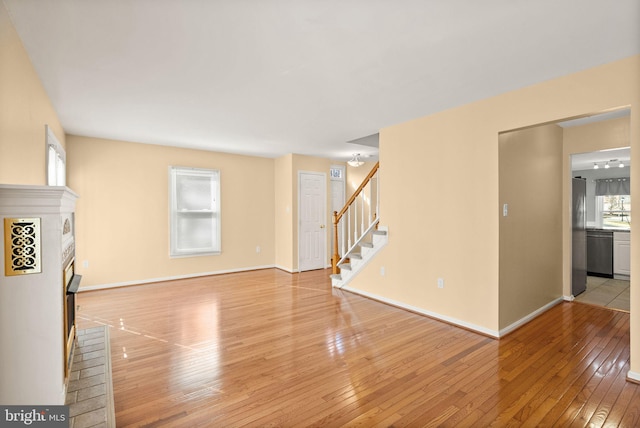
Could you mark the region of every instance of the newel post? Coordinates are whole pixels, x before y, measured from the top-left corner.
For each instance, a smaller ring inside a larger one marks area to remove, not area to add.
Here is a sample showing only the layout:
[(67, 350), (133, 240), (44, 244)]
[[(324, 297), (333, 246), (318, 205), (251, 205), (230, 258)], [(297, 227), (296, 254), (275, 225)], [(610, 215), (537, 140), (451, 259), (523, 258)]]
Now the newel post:
[(333, 211), (333, 230), (334, 234), (333, 245), (332, 268), (332, 273), (335, 274), (339, 273), (339, 269), (337, 265), (340, 257), (338, 251), (338, 215), (337, 211)]

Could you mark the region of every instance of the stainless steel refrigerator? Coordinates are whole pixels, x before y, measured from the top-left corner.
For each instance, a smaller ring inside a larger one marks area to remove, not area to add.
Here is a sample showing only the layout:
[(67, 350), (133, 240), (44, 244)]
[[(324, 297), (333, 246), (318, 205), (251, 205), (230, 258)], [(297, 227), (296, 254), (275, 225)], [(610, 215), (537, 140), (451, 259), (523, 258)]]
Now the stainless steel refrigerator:
[(581, 178), (573, 178), (572, 189), (572, 295), (575, 297), (586, 290), (587, 272), (587, 249), (586, 226), (586, 214), (585, 210), (586, 196), (586, 180)]

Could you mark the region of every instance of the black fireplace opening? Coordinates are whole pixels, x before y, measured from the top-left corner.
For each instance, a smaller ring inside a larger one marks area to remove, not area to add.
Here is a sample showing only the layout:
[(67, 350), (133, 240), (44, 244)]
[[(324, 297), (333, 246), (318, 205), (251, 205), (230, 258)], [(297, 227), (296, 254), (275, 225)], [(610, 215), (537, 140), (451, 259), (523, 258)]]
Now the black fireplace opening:
[(70, 368), (71, 361), (73, 354), (72, 350), (76, 335), (75, 326), (76, 300), (76, 294), (77, 294), (82, 276), (74, 273), (70, 280), (68, 283), (66, 290), (66, 321), (65, 325), (66, 357), (66, 369)]
[(76, 308), (75, 301), (76, 294), (78, 291), (80, 283), (82, 276), (75, 273), (68, 286), (66, 291), (67, 305), (67, 338), (72, 328), (75, 324), (75, 312)]

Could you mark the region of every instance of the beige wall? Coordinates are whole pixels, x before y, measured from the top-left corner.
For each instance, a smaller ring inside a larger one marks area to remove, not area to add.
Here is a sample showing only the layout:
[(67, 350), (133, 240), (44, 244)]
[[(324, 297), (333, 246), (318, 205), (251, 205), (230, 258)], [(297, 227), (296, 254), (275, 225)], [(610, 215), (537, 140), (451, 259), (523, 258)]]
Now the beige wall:
[[(326, 256), (327, 266), (331, 261), (331, 240), (332, 222), (330, 184), (329, 172), (331, 165), (340, 163), (333, 162), (329, 159), (295, 154), (289, 154), (275, 160), (275, 177), (276, 188), (275, 192), (276, 222), (276, 266), (291, 272), (297, 272), (299, 264), (298, 241), (298, 176), (301, 171), (324, 173), (326, 177), (326, 239), (327, 247)], [(349, 184), (347, 184), (347, 198), (349, 194)], [(347, 181), (349, 178), (349, 173), (347, 173)]]
[(614, 148), (628, 147), (630, 143), (630, 117), (622, 117), (620, 118), (612, 119), (579, 126), (575, 126), (563, 128), (563, 138), (566, 156), (573, 154), (582, 153)]
[(62, 145), (65, 145), (65, 136), (57, 116), (45, 91), (11, 22), (4, 4), (0, 1), (0, 183), (46, 185), (45, 162), (46, 157), (45, 142), (45, 124), (49, 124)]
[[(125, 283), (213, 272), (269, 266), (273, 266), (275, 257), (274, 220), (274, 159), (269, 159), (91, 138), (67, 135), (68, 176), (69, 186), (79, 194), (76, 216), (76, 225), (78, 272), (83, 275), (83, 286)], [(169, 233), (168, 166), (180, 166), (219, 169), (221, 176), (221, 191), (222, 251), (221, 255), (178, 258), (169, 258)], [(256, 253), (256, 246), (261, 246), (261, 253)], [(88, 269), (82, 265), (88, 261)]]
[(275, 186), (275, 265), (281, 269), (291, 272), (293, 272), (298, 263), (294, 263), (294, 258), (293, 254), (294, 250), (293, 240), (295, 223), (293, 217), (295, 203), (294, 194), (293, 155), (289, 154), (275, 160), (274, 176)]
[[(275, 192), (274, 196), (275, 216), (275, 267), (291, 272), (298, 272), (298, 171), (320, 172), (326, 174), (327, 180), (326, 184), (327, 194), (327, 263), (331, 263), (331, 244), (332, 222), (330, 184), (329, 172), (331, 165), (340, 165), (340, 162), (334, 162), (329, 159), (293, 154), (289, 154), (274, 160), (274, 174)], [(364, 167), (358, 168), (346, 167), (346, 199), (350, 196), (370, 169), (374, 163), (365, 163)], [(357, 183), (352, 189), (352, 182)]]
[[(564, 129), (564, 138), (567, 149), (565, 153), (568, 159), (571, 154), (571, 147), (576, 147), (576, 150), (582, 150), (586, 147), (617, 148), (629, 146), (629, 116), (620, 118), (601, 121), (596, 123)], [(582, 176), (587, 180), (586, 191), (586, 221), (587, 227), (596, 225), (595, 179), (630, 176), (630, 169), (625, 161), (625, 168), (612, 168), (608, 169), (602, 168), (595, 170), (591, 164), (586, 169), (572, 171), (572, 176)], [(617, 156), (610, 155), (609, 159)], [(591, 151), (602, 150), (598, 148)]]
[(369, 161), (365, 163), (359, 167), (353, 167), (346, 164), (346, 193), (345, 198), (346, 200), (353, 195), (364, 179), (369, 173), (375, 165), (377, 163)]
[(505, 329), (544, 306), (563, 296), (562, 222), (562, 165), (563, 129), (556, 125), (545, 125), (499, 134), (499, 199), (501, 208), (507, 203), (507, 216), (499, 215), (499, 330)]
[[(459, 107), (384, 129), (380, 133), (381, 191), (382, 224), (389, 226), (389, 241), (378, 256), (350, 285), (355, 289), (385, 299), (401, 303), (478, 330), (494, 334), (499, 332), (499, 223), (500, 217), (498, 136), (502, 132), (627, 106), (631, 108), (630, 127), (632, 164), (640, 164), (640, 55)], [(632, 371), (640, 373), (640, 293), (638, 287), (640, 275), (640, 229), (632, 229), (631, 322)], [(563, 207), (563, 290), (570, 290), (570, 226), (568, 185), (569, 181), (568, 156), (563, 157)], [(632, 198), (640, 199), (640, 175), (632, 172)], [(437, 277), (445, 278), (445, 288), (437, 289)], [(382, 277), (380, 269), (383, 265), (386, 273)]]

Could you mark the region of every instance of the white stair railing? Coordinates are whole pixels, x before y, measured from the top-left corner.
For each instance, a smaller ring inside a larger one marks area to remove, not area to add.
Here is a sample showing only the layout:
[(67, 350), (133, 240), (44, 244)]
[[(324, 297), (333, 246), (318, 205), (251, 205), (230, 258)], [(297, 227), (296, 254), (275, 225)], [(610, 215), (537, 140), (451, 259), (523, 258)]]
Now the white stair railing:
[(360, 243), (364, 237), (376, 227), (379, 221), (379, 163), (376, 163), (359, 187), (350, 198), (340, 212), (334, 212), (333, 224), (334, 228), (334, 246), (332, 260), (332, 270), (334, 274), (339, 272), (339, 264), (343, 263)]

